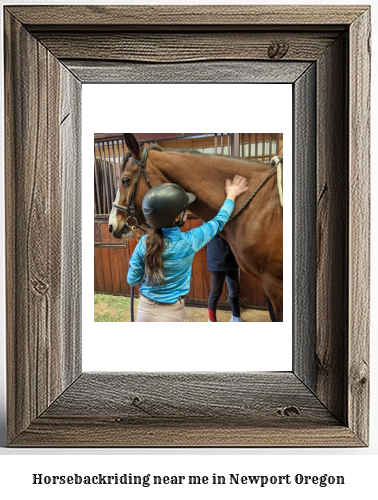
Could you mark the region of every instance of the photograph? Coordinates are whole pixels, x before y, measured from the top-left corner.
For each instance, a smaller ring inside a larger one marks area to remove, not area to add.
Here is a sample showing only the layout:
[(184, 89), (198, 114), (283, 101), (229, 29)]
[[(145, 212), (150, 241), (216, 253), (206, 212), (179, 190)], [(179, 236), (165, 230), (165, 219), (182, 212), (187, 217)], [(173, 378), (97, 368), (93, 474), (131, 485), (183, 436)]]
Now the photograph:
[(94, 313), (97, 322), (254, 322), (283, 321), (283, 133), (120, 133), (116, 134), (96, 133), (94, 137)]

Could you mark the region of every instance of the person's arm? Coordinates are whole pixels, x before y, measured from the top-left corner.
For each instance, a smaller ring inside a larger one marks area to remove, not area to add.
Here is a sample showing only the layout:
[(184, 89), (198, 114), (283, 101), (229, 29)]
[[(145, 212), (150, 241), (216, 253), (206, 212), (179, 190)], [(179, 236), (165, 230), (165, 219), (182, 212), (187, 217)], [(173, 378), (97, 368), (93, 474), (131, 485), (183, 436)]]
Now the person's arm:
[(127, 281), (130, 286), (140, 285), (143, 280), (145, 271), (144, 252), (144, 237), (139, 242), (134, 251), (130, 259), (129, 266), (127, 277)]
[(202, 248), (217, 234), (222, 231), (223, 228), (229, 219), (233, 211), (235, 205), (233, 201), (227, 198), (215, 218), (199, 227), (191, 230), (184, 234), (185, 238), (187, 238), (191, 246), (195, 252), (199, 251)]
[(195, 252), (199, 251), (202, 248), (217, 234), (222, 231), (223, 228), (229, 219), (235, 207), (235, 201), (237, 197), (248, 189), (246, 185), (248, 181), (243, 177), (236, 175), (232, 181), (227, 178), (225, 187), (226, 195), (226, 199), (216, 217), (198, 228), (192, 230), (185, 234)]

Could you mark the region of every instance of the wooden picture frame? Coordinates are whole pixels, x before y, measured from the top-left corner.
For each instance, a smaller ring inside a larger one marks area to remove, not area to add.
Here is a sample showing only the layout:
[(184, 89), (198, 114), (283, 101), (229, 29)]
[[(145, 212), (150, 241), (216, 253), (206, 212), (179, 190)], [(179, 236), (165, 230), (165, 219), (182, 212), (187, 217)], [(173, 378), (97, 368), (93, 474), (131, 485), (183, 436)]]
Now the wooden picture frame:
[[(222, 446), (368, 446), (369, 338), (369, 206), (370, 8), (365, 6), (171, 6), (5, 6), (5, 172), (6, 208), (6, 236), (7, 322), (7, 420), (9, 447), (126, 446)], [(293, 371), (285, 373), (81, 373), (81, 223), (81, 86), (84, 82), (178, 82), (288, 82), (293, 84), (294, 116), (294, 250)]]

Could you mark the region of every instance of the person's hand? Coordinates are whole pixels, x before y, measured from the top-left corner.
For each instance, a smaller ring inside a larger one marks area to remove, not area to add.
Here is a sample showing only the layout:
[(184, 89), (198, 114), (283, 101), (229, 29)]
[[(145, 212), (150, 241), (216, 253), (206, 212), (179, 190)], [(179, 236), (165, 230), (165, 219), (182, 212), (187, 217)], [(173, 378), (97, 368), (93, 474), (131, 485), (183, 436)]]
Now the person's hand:
[(237, 175), (233, 178), (232, 182), (230, 179), (226, 179), (225, 191), (226, 191), (227, 198), (232, 200), (233, 201), (241, 194), (246, 191), (247, 191), (247, 179), (243, 177)]

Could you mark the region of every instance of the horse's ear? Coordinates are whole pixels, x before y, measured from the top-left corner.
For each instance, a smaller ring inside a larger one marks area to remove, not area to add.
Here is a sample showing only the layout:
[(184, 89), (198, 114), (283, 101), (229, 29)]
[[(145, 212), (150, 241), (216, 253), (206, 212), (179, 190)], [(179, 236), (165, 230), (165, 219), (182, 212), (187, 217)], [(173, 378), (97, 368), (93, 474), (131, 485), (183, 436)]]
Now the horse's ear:
[(140, 150), (139, 145), (134, 135), (128, 133), (124, 133), (123, 135), (127, 147), (132, 154), (132, 155), (135, 159), (140, 160)]

